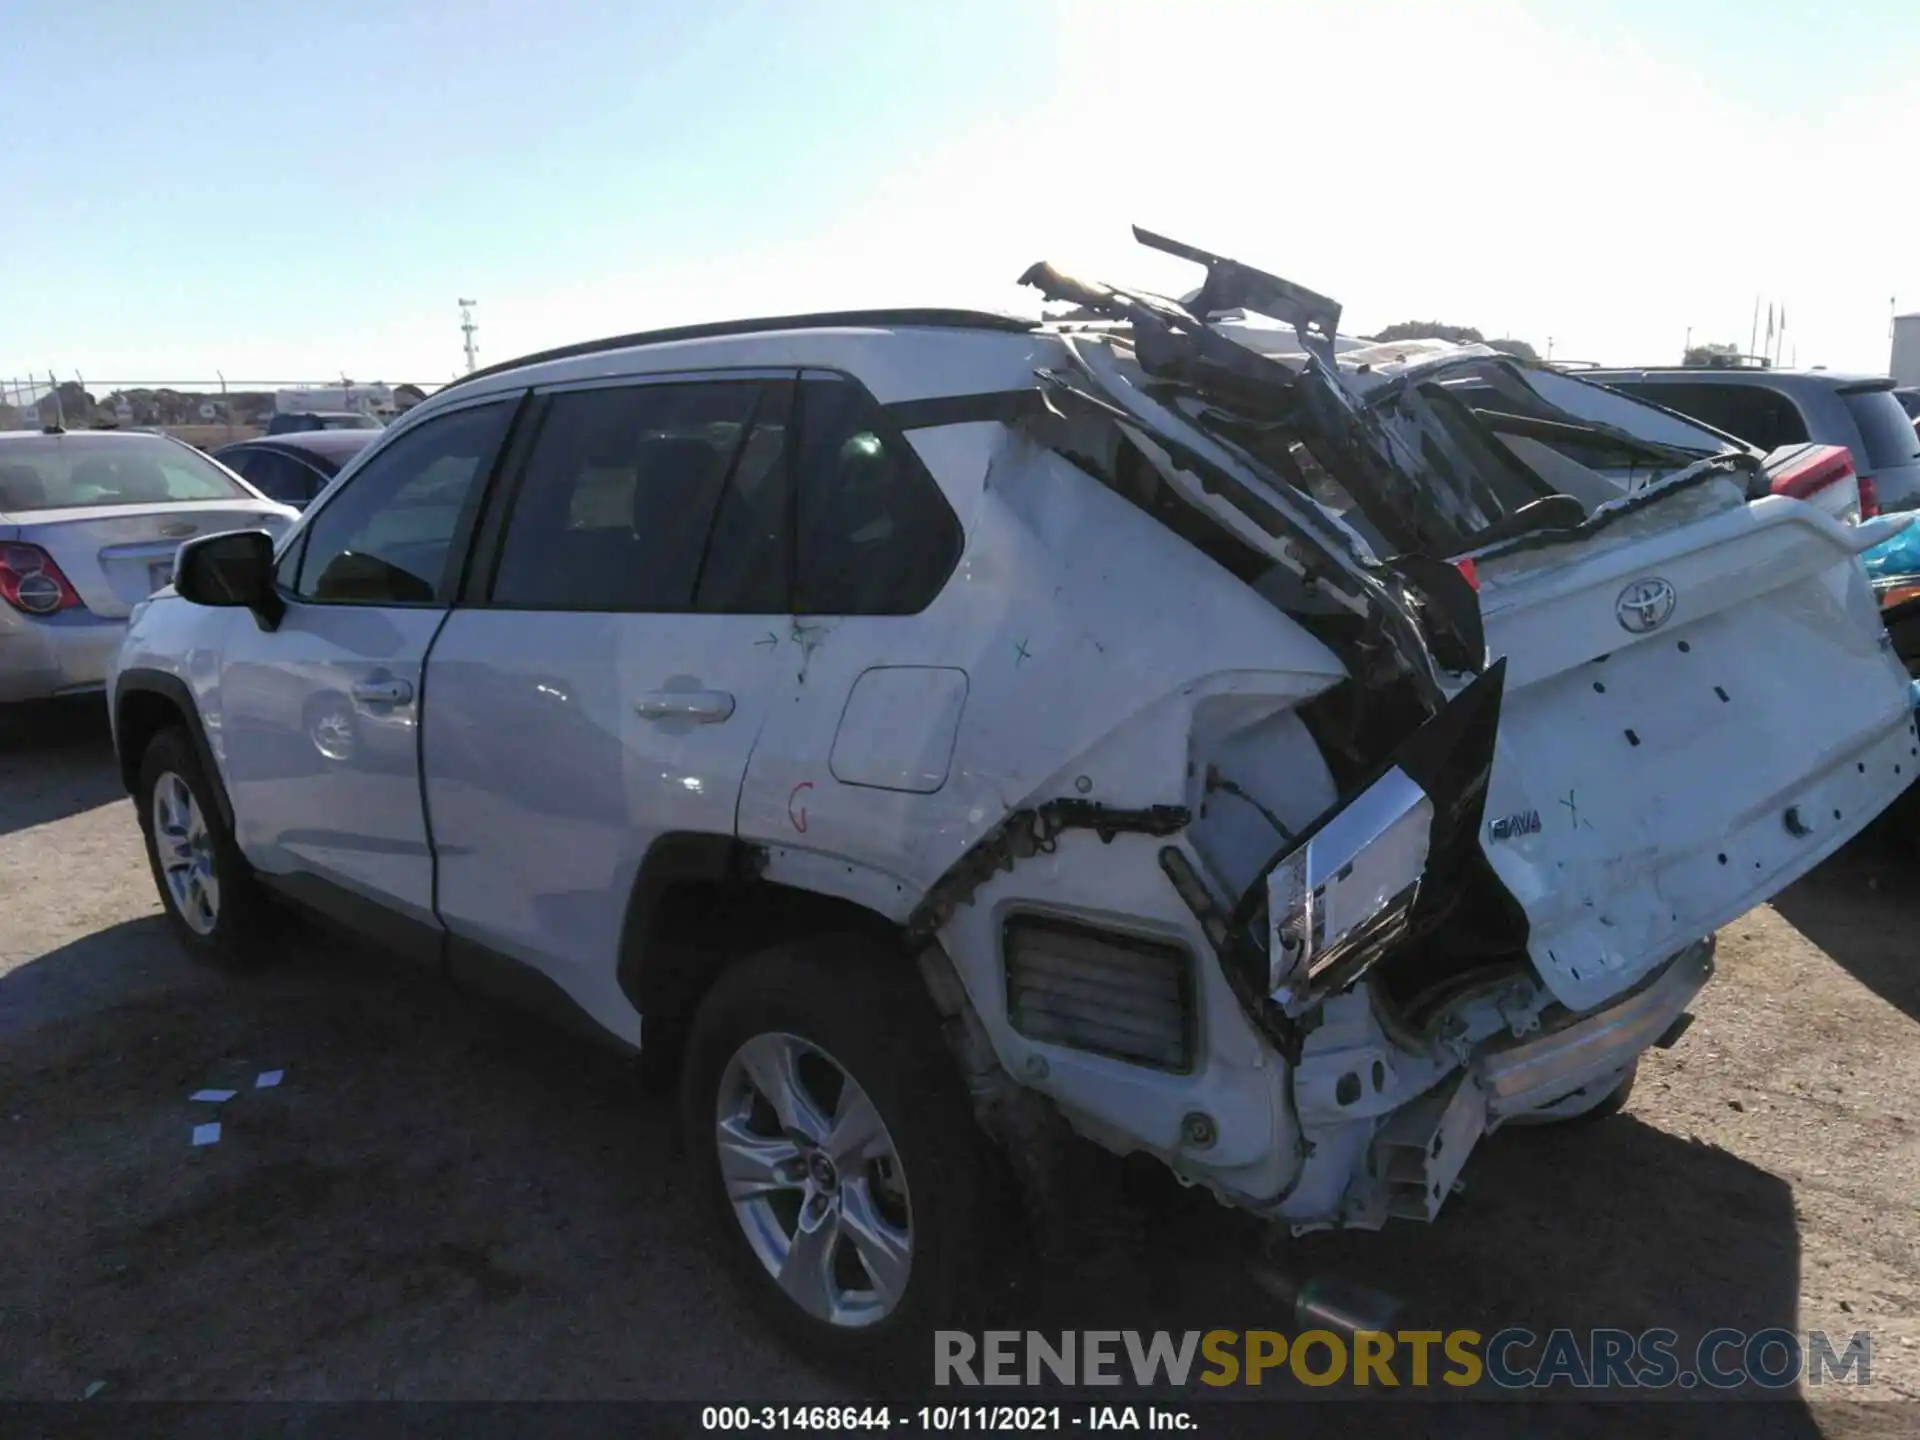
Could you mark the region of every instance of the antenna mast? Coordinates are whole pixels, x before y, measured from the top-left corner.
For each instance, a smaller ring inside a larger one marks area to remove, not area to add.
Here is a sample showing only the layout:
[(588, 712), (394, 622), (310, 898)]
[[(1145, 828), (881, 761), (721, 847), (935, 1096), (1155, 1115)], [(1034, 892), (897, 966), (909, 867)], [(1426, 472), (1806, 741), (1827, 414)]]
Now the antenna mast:
[(458, 301), (461, 317), (460, 327), (464, 338), (464, 350), (467, 374), (475, 371), (477, 349), (473, 337), (478, 327), (472, 316), (472, 309), (478, 304), (477, 300), (463, 298)]

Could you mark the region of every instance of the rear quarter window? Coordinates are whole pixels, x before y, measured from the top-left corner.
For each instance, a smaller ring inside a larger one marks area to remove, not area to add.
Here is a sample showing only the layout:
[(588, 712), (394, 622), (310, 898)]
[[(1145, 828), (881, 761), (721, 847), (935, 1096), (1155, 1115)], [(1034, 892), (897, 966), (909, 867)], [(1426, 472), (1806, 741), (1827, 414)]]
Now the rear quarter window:
[(1696, 419), (1716, 429), (1735, 436), (1765, 452), (1789, 445), (1805, 443), (1812, 438), (1800, 411), (1788, 396), (1765, 385), (1746, 383), (1702, 383), (1616, 382), (1614, 388)]
[(1920, 435), (1891, 391), (1881, 390), (1863, 393), (1843, 394), (1841, 398), (1860, 433), (1865, 455), (1855, 459), (1869, 472), (1913, 463), (1920, 458)]

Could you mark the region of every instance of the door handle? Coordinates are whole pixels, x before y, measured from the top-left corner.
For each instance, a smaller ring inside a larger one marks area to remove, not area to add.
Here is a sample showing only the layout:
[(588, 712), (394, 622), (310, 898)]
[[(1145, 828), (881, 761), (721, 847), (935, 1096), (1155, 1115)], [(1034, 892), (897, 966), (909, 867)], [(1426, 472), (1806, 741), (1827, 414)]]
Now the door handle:
[(716, 691), (652, 691), (634, 703), (640, 718), (651, 720), (684, 719), (700, 723), (719, 723), (729, 719), (735, 707), (734, 697), (728, 693)]
[(362, 682), (352, 686), (352, 696), (359, 701), (372, 704), (402, 705), (410, 702), (413, 696), (413, 687), (405, 680), (396, 680)]

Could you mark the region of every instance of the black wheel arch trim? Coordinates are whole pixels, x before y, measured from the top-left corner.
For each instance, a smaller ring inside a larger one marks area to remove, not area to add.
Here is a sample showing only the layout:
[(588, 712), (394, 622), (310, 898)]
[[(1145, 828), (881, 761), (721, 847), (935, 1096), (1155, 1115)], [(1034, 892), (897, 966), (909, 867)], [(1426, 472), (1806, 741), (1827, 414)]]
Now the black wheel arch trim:
[(151, 694), (164, 698), (176, 709), (213, 792), (212, 799), (230, 835), (234, 830), (234, 814), (221, 769), (216, 763), (195, 698), (184, 681), (168, 672), (147, 668), (135, 668), (122, 671), (116, 678), (113, 694), (113, 735), (116, 757), (124, 785), (130, 795), (137, 794), (141, 754), (127, 750), (123, 711), (128, 698), (136, 694)]
[(765, 853), (731, 835), (695, 832), (671, 832), (657, 837), (650, 845), (636, 873), (622, 925), (616, 969), (617, 985), (644, 1021), (654, 997), (648, 982), (648, 964), (652, 949), (650, 941), (662, 902), (670, 888), (681, 883), (751, 878), (761, 873)]

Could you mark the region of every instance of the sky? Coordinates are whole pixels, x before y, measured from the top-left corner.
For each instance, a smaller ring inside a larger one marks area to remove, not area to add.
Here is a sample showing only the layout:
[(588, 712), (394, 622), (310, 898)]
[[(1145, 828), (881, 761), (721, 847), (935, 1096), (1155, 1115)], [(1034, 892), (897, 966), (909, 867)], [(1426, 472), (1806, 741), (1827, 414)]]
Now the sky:
[(1039, 298), (1014, 282), (1033, 260), (1163, 294), (1191, 289), (1199, 272), (1131, 241), (1136, 222), (1339, 298), (1349, 334), (1422, 318), (1523, 338), (1558, 358), (1672, 364), (1691, 339), (1749, 344), (1756, 296), (1787, 319), (1782, 360), (1884, 373), (1890, 304), (1920, 312), (1920, 4), (1717, 0), (1181, 1), (969, 0), (964, 5), (778, 0), (537, 0), (236, 7), (222, 0), (75, 0), (10, 8), (0, 52), (0, 380), (51, 370), (101, 392), (111, 381), (446, 380), (463, 369), (457, 300), (475, 298), (481, 364), (554, 344), (701, 320), (874, 305), (965, 305), (1038, 314)]

